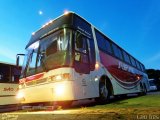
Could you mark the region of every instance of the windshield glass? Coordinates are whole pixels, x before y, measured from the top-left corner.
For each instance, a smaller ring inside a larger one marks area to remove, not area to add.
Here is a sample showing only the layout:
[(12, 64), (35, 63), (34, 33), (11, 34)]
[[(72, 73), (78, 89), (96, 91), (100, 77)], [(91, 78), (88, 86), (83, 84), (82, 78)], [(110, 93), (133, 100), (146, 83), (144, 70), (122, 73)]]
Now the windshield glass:
[(43, 72), (56, 68), (64, 66), (70, 66), (72, 65), (71, 54), (71, 43), (72, 31), (68, 29), (64, 28), (64, 29), (58, 31), (46, 37), (45, 37), (41, 40), (34, 43), (27, 48), (27, 54), (26, 54), (23, 66), (22, 73), (22, 77), (33, 75), (38, 73)]

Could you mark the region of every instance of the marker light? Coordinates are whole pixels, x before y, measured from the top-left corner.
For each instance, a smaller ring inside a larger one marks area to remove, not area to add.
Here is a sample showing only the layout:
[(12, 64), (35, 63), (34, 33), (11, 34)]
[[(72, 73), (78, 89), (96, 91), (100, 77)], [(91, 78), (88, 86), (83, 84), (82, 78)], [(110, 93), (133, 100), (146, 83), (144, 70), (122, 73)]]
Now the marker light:
[(99, 64), (98, 61), (95, 65), (96, 70), (99, 69)]
[(96, 75), (95, 80), (96, 81), (98, 81), (98, 77)]
[(51, 19), (49, 22), (49, 24), (53, 22)]
[(140, 76), (137, 76), (137, 79), (140, 80)]
[(32, 35), (35, 35), (35, 32), (32, 32)]
[(64, 15), (66, 15), (70, 12), (68, 10), (64, 10)]

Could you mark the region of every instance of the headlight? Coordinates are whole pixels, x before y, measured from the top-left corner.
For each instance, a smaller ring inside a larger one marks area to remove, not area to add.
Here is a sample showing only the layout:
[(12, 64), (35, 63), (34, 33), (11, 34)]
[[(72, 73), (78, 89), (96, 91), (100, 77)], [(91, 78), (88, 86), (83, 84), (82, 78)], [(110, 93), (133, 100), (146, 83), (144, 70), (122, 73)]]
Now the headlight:
[(24, 98), (24, 93), (22, 92), (18, 92), (16, 96), (17, 99), (21, 99)]
[(55, 80), (62, 80), (62, 75), (57, 75), (56, 77), (55, 75)]
[(70, 80), (71, 79), (71, 75), (68, 73), (63, 73), (65, 74), (56, 75), (52, 76), (51, 79), (52, 81), (56, 80), (57, 81), (66, 80)]
[(19, 85), (19, 89), (23, 88), (22, 87), (22, 85)]
[(64, 94), (65, 89), (65, 85), (63, 84), (58, 84), (60, 85), (56, 85), (54, 89), (55, 94), (58, 96), (60, 96)]

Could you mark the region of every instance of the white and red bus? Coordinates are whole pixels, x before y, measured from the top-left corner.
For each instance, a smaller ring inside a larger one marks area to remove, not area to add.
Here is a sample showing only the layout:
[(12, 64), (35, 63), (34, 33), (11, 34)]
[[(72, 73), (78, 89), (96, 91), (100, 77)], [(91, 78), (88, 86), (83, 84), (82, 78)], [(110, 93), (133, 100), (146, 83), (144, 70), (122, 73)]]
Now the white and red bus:
[(21, 72), (21, 67), (16, 67), (18, 66), (8, 63), (0, 62), (0, 106), (7, 105), (18, 104), (19, 102), (16, 98), (17, 90), (18, 92), (19, 79)]
[(19, 84), (19, 92), (17, 96), (21, 101), (21, 103), (30, 103), (59, 101), (71, 101), (90, 98), (95, 98), (100, 102), (105, 102), (109, 100), (110, 96), (122, 95), (132, 93), (141, 93), (145, 94), (148, 90), (148, 78), (145, 69), (144, 65), (119, 46), (97, 29), (91, 24), (75, 13), (70, 12), (61, 16), (56, 19), (49, 22), (36, 32), (32, 36), (29, 42), (26, 47), (26, 51), (24, 63), (22, 68), (22, 72)]

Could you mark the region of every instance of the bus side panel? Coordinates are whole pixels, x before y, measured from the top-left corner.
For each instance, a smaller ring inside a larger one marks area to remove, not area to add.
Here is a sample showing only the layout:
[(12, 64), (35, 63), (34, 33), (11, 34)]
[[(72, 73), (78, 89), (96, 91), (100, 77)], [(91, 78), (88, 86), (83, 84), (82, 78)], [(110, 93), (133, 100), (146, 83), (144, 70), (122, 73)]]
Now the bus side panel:
[(16, 99), (16, 94), (18, 90), (18, 84), (4, 83), (0, 83), (0, 105), (1, 105), (16, 104), (20, 102)]
[(115, 58), (101, 51), (100, 52), (100, 56), (101, 62), (103, 65), (111, 75), (112, 76), (112, 80), (111, 81), (113, 86), (114, 94), (123, 94), (127, 93), (140, 92), (140, 88), (139, 84), (142, 79), (143, 81), (143, 73), (140, 71), (130, 66)]

